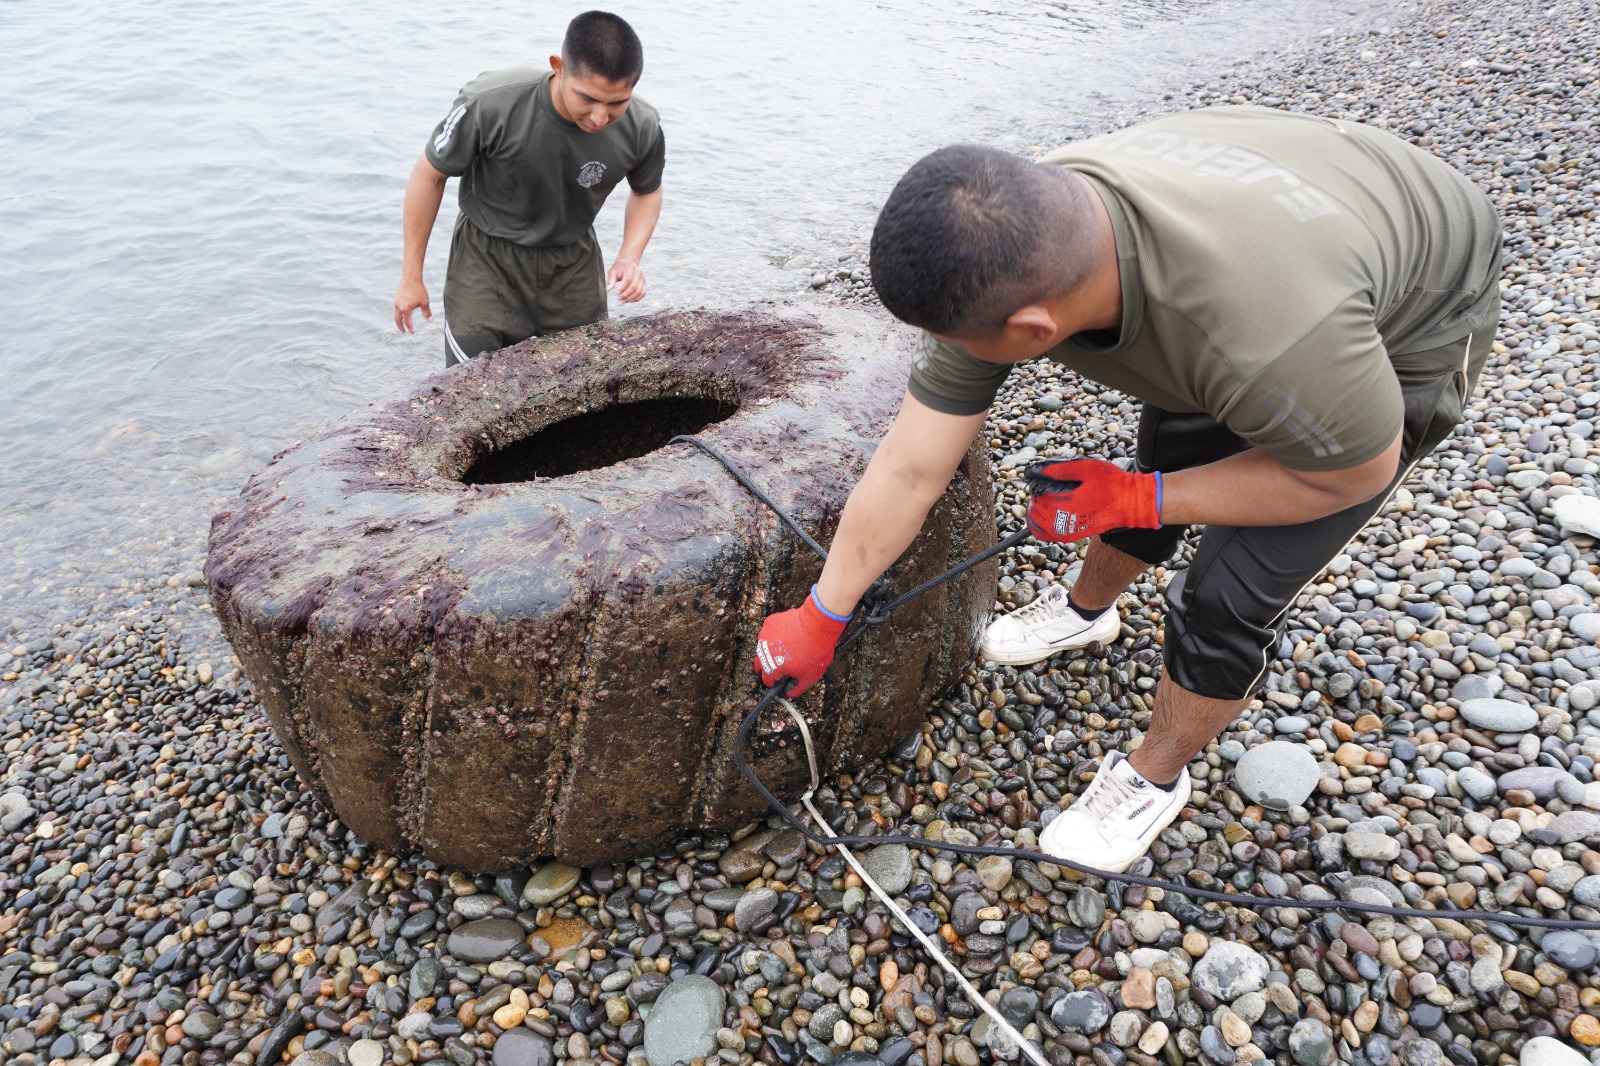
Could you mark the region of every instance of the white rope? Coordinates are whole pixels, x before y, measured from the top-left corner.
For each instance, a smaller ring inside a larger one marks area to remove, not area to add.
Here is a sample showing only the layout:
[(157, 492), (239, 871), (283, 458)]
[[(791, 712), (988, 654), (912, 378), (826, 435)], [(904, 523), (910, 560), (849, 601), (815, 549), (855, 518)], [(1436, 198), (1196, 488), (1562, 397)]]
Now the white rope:
[[(970, 1002), (984, 1013), (1037, 1066), (1051, 1066), (1038, 1048), (1024, 1037), (977, 989), (960, 971), (935, 941), (922, 931), (871, 876), (844, 844), (833, 844), (844, 859), (872, 892), (896, 917), (904, 929), (914, 937), (934, 960), (961, 984)], [(830, 839), (838, 836), (812, 803), (812, 797), (820, 782), (812, 741), (807, 724), (790, 701), (780, 697), (776, 702), (786, 710), (799, 728), (809, 766), (810, 786), (801, 798), (801, 802), (813, 819), (819, 831)]]

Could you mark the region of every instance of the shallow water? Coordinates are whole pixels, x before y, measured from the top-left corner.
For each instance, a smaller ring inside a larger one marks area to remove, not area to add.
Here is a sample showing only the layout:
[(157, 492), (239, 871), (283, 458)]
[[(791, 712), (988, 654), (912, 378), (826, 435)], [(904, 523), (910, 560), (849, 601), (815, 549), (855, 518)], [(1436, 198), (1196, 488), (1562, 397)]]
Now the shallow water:
[[(208, 517), (260, 464), (322, 423), (443, 365), (438, 326), (405, 338), (391, 324), (404, 179), (430, 128), (447, 110), (458, 86), (483, 69), (545, 61), (575, 7), (493, 0), (434, 9), (390, 1), (333, 7), (296, 0), (252, 9), (179, 0), (61, 5), (24, 0), (0, 10), (0, 279), (9, 325), (0, 354), (5, 386), (0, 493), (0, 590), (14, 619), (52, 582), (84, 592), (140, 564), (141, 544), (167, 538), (190, 570), (197, 566)], [(1120, 108), (1146, 105), (1163, 87), (1310, 34), (1335, 17), (1322, 5), (1230, 0), (874, 0), (815, 0), (804, 5), (657, 1), (629, 13), (645, 42), (647, 66), (640, 92), (660, 109), (669, 138), (666, 214), (646, 259), (651, 295), (622, 313), (695, 305), (723, 306), (806, 290), (812, 264), (860, 238), (898, 172), (932, 146), (966, 138), (1019, 147), (1114, 123)], [(437, 310), (454, 195), (453, 183), (430, 250), (427, 277)], [(600, 219), (604, 247), (616, 248), (623, 196)]]

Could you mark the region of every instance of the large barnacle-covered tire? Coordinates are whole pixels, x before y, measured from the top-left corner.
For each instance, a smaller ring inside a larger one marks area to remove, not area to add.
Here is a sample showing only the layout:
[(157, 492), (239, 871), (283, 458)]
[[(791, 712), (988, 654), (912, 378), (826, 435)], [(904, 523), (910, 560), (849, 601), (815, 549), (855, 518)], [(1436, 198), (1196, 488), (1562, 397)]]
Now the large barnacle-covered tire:
[[(759, 692), (751, 665), (758, 626), (768, 612), (798, 604), (820, 571), (820, 560), (713, 459), (671, 436), (694, 432), (729, 455), (823, 544), (902, 397), (912, 342), (907, 330), (868, 310), (766, 308), (736, 313), (685, 312), (599, 324), (511, 347), (423, 379), (408, 398), (367, 408), (275, 458), (214, 521), (206, 575), (220, 623), (302, 780), (371, 844), (477, 870), (496, 870), (549, 854), (579, 866), (655, 853), (690, 829), (725, 830), (762, 809), (731, 758), (736, 726)], [(837, 772), (874, 757), (918, 725), (926, 704), (970, 663), (997, 578), (993, 561), (912, 602), (851, 647), (803, 702), (825, 771)], [(993, 543), (992, 491), (985, 453), (976, 446), (889, 579), (901, 590)], [(793, 799), (808, 777), (794, 734), (775, 719), (761, 731), (753, 764), (778, 794)]]

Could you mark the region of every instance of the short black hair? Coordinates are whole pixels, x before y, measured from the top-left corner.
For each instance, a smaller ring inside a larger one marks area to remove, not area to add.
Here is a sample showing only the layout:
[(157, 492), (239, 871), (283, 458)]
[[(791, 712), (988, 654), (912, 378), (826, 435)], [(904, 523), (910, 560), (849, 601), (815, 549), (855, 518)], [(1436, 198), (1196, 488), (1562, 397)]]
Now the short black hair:
[(575, 74), (587, 73), (614, 82), (636, 83), (641, 75), (643, 66), (642, 45), (636, 33), (626, 21), (612, 13), (595, 10), (577, 15), (568, 25), (562, 47), (563, 63)]
[(1083, 238), (1093, 231), (1089, 193), (1078, 177), (1051, 165), (1034, 163), (997, 149), (963, 143), (939, 149), (914, 164), (898, 182), (880, 212), (870, 241), (871, 283), (885, 307), (903, 321), (946, 336), (991, 336), (999, 332), (1009, 316), (1025, 305), (1069, 290), (1089, 275), (1094, 251)]

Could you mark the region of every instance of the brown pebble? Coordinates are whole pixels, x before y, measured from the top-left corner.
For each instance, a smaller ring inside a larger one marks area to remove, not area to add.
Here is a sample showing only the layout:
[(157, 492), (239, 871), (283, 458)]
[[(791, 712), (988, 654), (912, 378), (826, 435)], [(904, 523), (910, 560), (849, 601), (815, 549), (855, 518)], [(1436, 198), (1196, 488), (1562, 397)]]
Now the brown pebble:
[(1573, 1019), (1570, 1032), (1571, 1037), (1578, 1042), (1587, 1046), (1600, 1046), (1600, 1020), (1589, 1014), (1580, 1014)]
[(1368, 753), (1365, 749), (1356, 744), (1347, 742), (1341, 744), (1334, 754), (1334, 761), (1342, 766), (1349, 767), (1366, 766)]
[(1347, 922), (1340, 929), (1340, 938), (1354, 951), (1359, 951), (1375, 957), (1378, 951), (1378, 941), (1362, 926), (1353, 922)]
[(1149, 1010), (1156, 1006), (1155, 977), (1149, 969), (1142, 967), (1133, 967), (1129, 972), (1122, 986), (1121, 995), (1124, 1006), (1130, 1009)]

